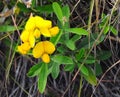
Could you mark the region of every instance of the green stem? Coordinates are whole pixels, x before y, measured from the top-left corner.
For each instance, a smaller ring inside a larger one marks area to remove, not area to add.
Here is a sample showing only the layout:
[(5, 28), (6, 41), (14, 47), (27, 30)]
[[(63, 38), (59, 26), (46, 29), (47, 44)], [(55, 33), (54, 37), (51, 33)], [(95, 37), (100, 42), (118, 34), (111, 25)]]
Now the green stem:
[(83, 76), (81, 74), (80, 85), (79, 86), (78, 97), (81, 97), (81, 93), (82, 87)]
[(61, 37), (63, 32), (63, 30), (60, 30), (59, 34), (54, 44), (56, 45)]
[(93, 10), (94, 4), (94, 0), (91, 0), (90, 9), (89, 17), (88, 24), (88, 30), (89, 34), (88, 37), (89, 39), (88, 38), (89, 47), (90, 49), (90, 39), (91, 27), (91, 23)]
[(9, 74), (12, 64), (15, 54), (15, 51), (14, 51), (11, 58), (10, 62), (7, 67), (6, 72), (6, 81), (8, 78)]

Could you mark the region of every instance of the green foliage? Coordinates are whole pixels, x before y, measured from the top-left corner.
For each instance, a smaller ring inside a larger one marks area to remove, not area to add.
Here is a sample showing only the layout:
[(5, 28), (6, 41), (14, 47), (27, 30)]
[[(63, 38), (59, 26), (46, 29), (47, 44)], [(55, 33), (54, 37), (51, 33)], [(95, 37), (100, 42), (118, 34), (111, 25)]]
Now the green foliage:
[[(97, 76), (103, 73), (100, 61), (106, 60), (111, 57), (111, 52), (109, 51), (100, 50), (100, 52), (97, 48), (95, 56), (92, 51), (93, 47), (96, 47), (105, 40), (106, 35), (110, 32), (114, 35), (117, 35), (118, 33), (117, 29), (111, 24), (107, 21), (110, 19), (109, 15), (102, 14), (101, 20), (98, 26), (98, 31), (100, 32), (95, 32), (91, 30), (92, 34), (91, 32), (90, 34), (86, 27), (71, 27), (69, 17), (70, 19), (70, 9), (68, 5), (63, 5), (56, 2), (52, 2), (55, 0), (49, 0), (47, 4), (46, 5), (38, 6), (36, 4), (36, 0), (33, 0), (30, 8), (27, 8), (25, 4), (19, 2), (15, 5), (20, 8), (20, 12), (18, 16), (23, 17), (24, 13), (26, 16), (35, 15), (42, 15), (47, 17), (44, 17), (52, 20), (56, 19), (58, 27), (59, 27), (59, 32), (56, 36), (47, 38), (43, 37), (39, 39), (37, 39), (37, 43), (40, 40), (49, 40), (56, 46), (56, 50), (53, 55), (50, 55), (50, 58), (51, 62), (47, 64), (46, 64), (42, 62), (41, 61), (36, 64), (32, 66), (27, 74), (27, 76), (31, 77), (35, 77), (35, 75), (38, 79), (38, 88), (41, 94), (45, 91), (45, 90), (47, 82), (47, 77), (48, 79), (49, 74), (55, 79), (59, 76), (60, 70), (60, 66), (63, 65), (64, 71), (70, 72), (72, 73), (75, 69), (79, 70), (81, 75), (83, 76), (86, 81), (92, 85), (96, 85), (97, 83)], [(21, 30), (20, 26), (17, 27), (18, 29), (14, 26), (12, 25), (0, 25), (0, 32), (4, 32), (8, 34), (11, 33), (15, 32), (16, 30)], [(10, 46), (10, 40), (7, 40), (8, 38), (4, 40), (4, 44), (8, 46)], [(15, 47), (18, 43), (19, 42), (15, 43), (12, 48), (17, 51)], [(25, 20), (20, 24), (24, 25)], [(17, 15), (14, 16), (17, 18)], [(103, 33), (98, 33), (101, 32)]]
[(59, 21), (62, 21), (63, 17), (62, 9), (61, 9), (60, 5), (56, 2), (54, 2), (52, 6), (53, 6), (54, 13), (55, 13)]
[(109, 58), (110, 56), (111, 58), (111, 53), (112, 52), (103, 50), (98, 52), (97, 53), (97, 59), (101, 60), (105, 60)]
[(66, 17), (67, 21), (69, 21), (70, 14), (70, 10), (68, 5), (66, 5), (62, 7), (62, 11), (64, 16)]
[(26, 74), (30, 77), (33, 77), (38, 75), (40, 73), (42, 64), (40, 63), (37, 64), (31, 67), (28, 73)]
[(31, 10), (27, 8), (26, 8), (25, 4), (19, 2), (17, 5), (19, 7), (21, 12), (27, 13), (31, 12)]
[(0, 25), (0, 32), (11, 32), (16, 30), (16, 27), (11, 25)]
[(80, 60), (85, 54), (85, 50), (86, 49), (82, 48), (78, 51), (80, 52), (77, 52), (76, 57), (77, 60)]
[(96, 63), (95, 66), (95, 72), (96, 76), (98, 76), (103, 73), (102, 68), (100, 64)]
[(52, 65), (52, 69), (51, 74), (54, 79), (56, 79), (58, 76), (60, 71), (59, 66), (60, 68), (60, 64), (55, 62), (53, 62)]
[(97, 79), (92, 69), (91, 68), (87, 68), (88, 71), (88, 75), (83, 74), (83, 76), (90, 84), (95, 85), (97, 84)]
[(38, 88), (41, 93), (43, 93), (45, 89), (47, 81), (48, 72), (48, 68), (47, 64), (45, 64), (43, 63), (41, 67), (41, 70), (39, 74), (38, 75)]
[(48, 4), (50, 5), (38, 6), (34, 9), (38, 12), (43, 13), (47, 12), (45, 13), (52, 13), (53, 11), (52, 4)]
[[(109, 32), (113, 33), (114, 35), (118, 35), (118, 31), (114, 28), (115, 27), (110, 24), (108, 22), (103, 31), (104, 34), (107, 34)], [(109, 18), (109, 16), (108, 16), (103, 13), (102, 16), (102, 20), (100, 24), (99, 25), (100, 28), (102, 29), (106, 23)]]
[(75, 65), (73, 64), (66, 64), (64, 68), (65, 71), (68, 71), (73, 72), (73, 71), (75, 67)]
[[(99, 34), (98, 33), (93, 33), (93, 34), (92, 33), (89, 40), (89, 37), (86, 37), (84, 39), (83, 38), (81, 43), (77, 45), (77, 48), (86, 48), (86, 49), (89, 48), (89, 45), (91, 47), (93, 46), (94, 42), (96, 45), (100, 44), (104, 39), (105, 38), (105, 35), (101, 35), (101, 37), (96, 41), (97, 38), (98, 38)], [(97, 42), (95, 43), (95, 41)]]
[(52, 59), (54, 62), (61, 64), (73, 64), (73, 59), (71, 57), (60, 55), (62, 54), (57, 54), (53, 56)]
[(71, 50), (75, 50), (76, 49), (75, 42), (71, 40), (69, 40), (65, 43), (67, 47)]
[[(48, 67), (47, 66), (46, 64), (42, 65), (38, 64), (32, 67), (28, 73), (28, 76), (34, 77), (32, 76), (38, 76), (38, 87), (41, 93), (43, 93), (46, 85), (48, 73), (49, 75), (50, 73), (55, 80), (58, 76), (60, 71), (60, 65), (64, 65), (64, 70), (69, 72), (73, 72), (76, 67), (78, 68), (83, 76), (90, 84), (95, 85), (97, 84), (97, 79), (95, 73), (92, 68), (91, 69), (89, 64), (95, 64), (97, 59), (101, 60), (100, 56), (97, 56), (96, 60), (95, 57), (91, 54), (87, 56), (87, 54), (89, 50), (88, 46), (92, 47), (94, 44), (95, 43), (97, 45), (101, 43), (104, 39), (105, 36), (103, 35), (98, 39), (96, 43), (95, 42), (99, 35), (100, 34), (94, 33), (96, 34), (91, 34), (90, 39), (90, 41), (87, 40), (89, 40), (88, 33), (89, 35), (88, 31), (82, 28), (70, 28), (69, 21), (70, 14), (70, 10), (68, 5), (66, 5), (62, 7), (56, 2), (55, 2), (51, 5), (47, 5), (40, 7), (38, 7), (35, 9), (39, 12), (43, 12), (43, 10), (48, 13), (52, 12), (53, 11), (57, 17), (58, 19), (58, 24), (60, 28), (59, 35), (58, 33), (55, 37), (51, 37), (50, 40), (53, 43), (57, 46), (58, 45), (57, 49), (55, 54), (51, 56), (51, 61)], [(98, 70), (98, 66), (100, 66), (101, 65), (96, 65), (96, 70)], [(80, 39), (83, 40), (76, 45)], [(99, 68), (99, 72), (95, 72), (100, 74), (101, 72)], [(87, 36), (82, 39), (83, 34), (85, 36)], [(47, 10), (49, 6), (49, 8), (51, 9)], [(107, 56), (106, 58), (108, 58)], [(70, 52), (72, 53), (69, 53)]]
[(88, 71), (87, 67), (81, 64), (78, 64), (78, 66), (80, 70), (84, 75), (88, 76), (89, 75), (89, 71)]
[(82, 58), (78, 61), (81, 62), (85, 61), (83, 62), (86, 64), (91, 64), (95, 63), (96, 60), (95, 59), (93, 56), (88, 56), (86, 60), (84, 61), (84, 58)]
[(70, 32), (78, 35), (88, 35), (88, 33), (85, 29), (79, 28), (68, 28), (70, 29), (65, 29), (66, 32)]

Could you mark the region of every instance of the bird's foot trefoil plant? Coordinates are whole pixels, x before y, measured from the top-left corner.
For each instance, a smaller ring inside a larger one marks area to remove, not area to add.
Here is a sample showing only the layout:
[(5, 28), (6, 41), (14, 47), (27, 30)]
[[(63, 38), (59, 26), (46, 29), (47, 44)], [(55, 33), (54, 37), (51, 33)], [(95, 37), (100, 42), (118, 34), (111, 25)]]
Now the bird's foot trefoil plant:
[[(52, 21), (50, 20), (43, 19), (43, 18), (39, 16), (35, 16), (31, 15), (27, 21), (25, 25), (24, 29), (20, 35), (21, 43), (22, 44), (18, 45), (17, 49), (21, 54), (26, 55), (32, 55), (34, 58), (41, 59), (38, 63), (32, 66), (27, 74), (29, 77), (33, 77), (37, 76), (38, 78), (38, 88), (41, 93), (43, 93), (45, 89), (47, 82), (47, 77), (51, 74), (54, 79), (58, 77), (60, 70), (59, 68), (61, 64), (62, 65), (64, 66), (64, 70), (67, 71), (71, 72), (75, 69), (77, 68), (81, 75), (86, 80), (92, 85), (96, 85), (97, 84), (97, 80), (96, 75), (101, 72), (100, 65), (99, 65), (101, 58), (105, 53), (107, 57), (101, 59), (104, 60), (110, 56), (109, 52), (107, 52), (101, 53), (98, 51), (96, 56), (95, 58), (92, 52), (91, 54), (91, 49), (92, 49), (94, 45), (98, 45), (100, 43), (104, 40), (104, 35), (99, 36), (97, 33), (91, 35), (93, 36), (90, 38), (87, 36), (91, 34), (85, 29), (81, 28), (71, 28), (70, 25), (69, 21), (70, 15), (70, 10), (68, 5), (64, 5), (62, 8), (58, 3), (54, 2), (51, 6), (52, 6), (52, 13), (53, 11), (57, 18), (57, 26), (52, 26)], [(89, 64), (94, 64), (97, 71), (94, 71), (91, 65)]]

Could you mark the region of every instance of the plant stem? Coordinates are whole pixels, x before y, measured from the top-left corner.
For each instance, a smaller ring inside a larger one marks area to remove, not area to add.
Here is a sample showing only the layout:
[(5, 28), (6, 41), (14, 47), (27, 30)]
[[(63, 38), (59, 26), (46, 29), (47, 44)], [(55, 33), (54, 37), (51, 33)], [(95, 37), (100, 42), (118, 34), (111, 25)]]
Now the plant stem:
[(54, 44), (55, 46), (57, 44), (62, 35), (63, 31), (64, 30), (60, 30), (59, 34)]
[(81, 97), (81, 93), (82, 87), (83, 76), (81, 74), (80, 85), (79, 86), (78, 97)]
[(89, 17), (88, 24), (88, 32), (89, 32), (88, 37), (89, 49), (90, 47), (90, 40), (91, 28), (91, 23), (93, 10), (94, 4), (94, 0), (91, 0), (90, 9)]

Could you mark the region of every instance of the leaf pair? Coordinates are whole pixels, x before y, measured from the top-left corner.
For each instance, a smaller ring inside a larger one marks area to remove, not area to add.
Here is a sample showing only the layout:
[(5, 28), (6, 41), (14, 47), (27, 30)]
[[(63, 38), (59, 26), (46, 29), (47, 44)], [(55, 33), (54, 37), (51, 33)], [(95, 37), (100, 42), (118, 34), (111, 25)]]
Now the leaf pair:
[(32, 77), (37, 76), (38, 78), (38, 88), (41, 93), (43, 93), (45, 89), (47, 81), (48, 71), (48, 65), (44, 63), (41, 63), (37, 64), (32, 67), (31, 68), (28, 73), (27, 75), (30, 77)]

